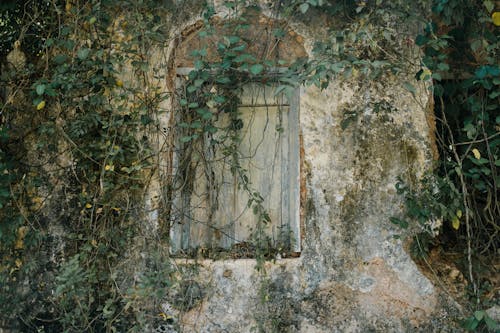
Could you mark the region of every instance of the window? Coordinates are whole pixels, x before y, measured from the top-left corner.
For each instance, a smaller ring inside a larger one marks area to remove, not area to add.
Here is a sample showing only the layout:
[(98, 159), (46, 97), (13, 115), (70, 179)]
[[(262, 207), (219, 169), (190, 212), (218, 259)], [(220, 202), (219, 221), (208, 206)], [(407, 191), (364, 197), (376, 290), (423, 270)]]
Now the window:
[[(196, 140), (182, 140), (193, 131), (185, 131), (177, 134), (177, 145), (174, 155), (175, 192), (171, 212), (172, 218), (170, 232), (172, 254), (180, 255), (203, 251), (225, 251), (233, 253), (241, 251), (233, 257), (252, 257), (256, 246), (264, 246), (273, 251), (300, 253), (299, 182), (299, 93), (298, 89), (289, 100), (283, 95), (275, 96), (276, 85), (248, 83), (238, 92), (236, 113), (214, 111), (214, 125), (218, 130), (214, 133), (205, 133), (203, 138)], [(176, 121), (185, 121), (180, 114)], [(183, 87), (179, 79), (178, 88)]]

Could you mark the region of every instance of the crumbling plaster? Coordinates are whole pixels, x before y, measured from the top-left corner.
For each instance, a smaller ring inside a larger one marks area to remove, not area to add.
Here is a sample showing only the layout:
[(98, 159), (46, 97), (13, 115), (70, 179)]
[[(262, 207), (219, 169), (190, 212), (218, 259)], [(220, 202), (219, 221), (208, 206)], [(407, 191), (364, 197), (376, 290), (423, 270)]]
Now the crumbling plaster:
[[(365, 91), (347, 82), (336, 82), (324, 92), (312, 87), (302, 89), (301, 97), (301, 124), (307, 172), (307, 199), (302, 254), (300, 258), (276, 260), (266, 263), (266, 275), (262, 276), (255, 270), (256, 260), (199, 261), (200, 271), (198, 278), (206, 293), (201, 303), (187, 313), (176, 313), (185, 332), (248, 332), (261, 321), (269, 331), (298, 332), (359, 332), (371, 327), (376, 330), (403, 331), (412, 325), (417, 327), (437, 309), (436, 288), (419, 272), (415, 264), (405, 251), (401, 240), (396, 240), (393, 236), (401, 232), (389, 223), (389, 217), (399, 211), (401, 202), (394, 189), (397, 176), (424, 168), (429, 163), (425, 132), (420, 136), (415, 128), (426, 120), (418, 103), (406, 102), (406, 109), (398, 109), (391, 117), (400, 119), (386, 122), (380, 120), (378, 115), (365, 115), (349, 129), (341, 130), (342, 106), (367, 102)], [(278, 309), (287, 306), (287, 302), (293, 302), (292, 314), (271, 313), (264, 310), (274, 305)], [(274, 284), (280, 291), (264, 290), (264, 294), (272, 294), (271, 298), (260, 300), (262, 289)], [(416, 154), (411, 161), (407, 160), (405, 145), (412, 146)], [(393, 91), (396, 81), (388, 80), (387, 91)], [(411, 100), (410, 94), (400, 89), (401, 96)], [(386, 97), (379, 94), (376, 99)]]
[[(174, 316), (182, 332), (250, 332), (259, 327), (267, 332), (361, 332), (446, 331), (441, 324), (428, 320), (441, 310), (439, 291), (419, 270), (404, 248), (404, 241), (393, 237), (403, 232), (389, 222), (389, 217), (401, 212), (402, 199), (394, 189), (399, 175), (411, 182), (419, 178), (432, 163), (431, 142), (432, 135), (427, 113), (430, 95), (426, 86), (413, 81), (414, 68), (408, 68), (407, 74), (387, 74), (373, 82), (356, 74), (347, 80), (340, 76), (323, 91), (311, 85), (300, 89), (300, 127), (303, 143), (302, 175), (305, 179), (306, 191), (303, 216), (302, 254), (299, 258), (274, 260), (265, 263), (265, 274), (257, 272), (254, 259), (210, 260), (176, 259), (178, 265), (196, 265), (198, 273), (190, 278), (201, 286), (200, 300), (188, 311), (180, 312), (165, 299), (164, 311)], [(291, 23), (291, 27), (304, 38), (304, 46), (310, 57), (315, 34), (321, 33), (321, 24), (306, 26), (302, 23)], [(172, 60), (167, 56), (174, 54), (171, 49), (153, 56), (157, 69), (165, 69)], [(341, 126), (347, 112), (356, 112), (356, 118), (346, 127)], [(414, 96), (402, 87), (404, 81), (412, 82), (418, 89)], [(156, 197), (162, 186), (153, 182), (150, 198)], [(169, 112), (161, 116), (164, 128), (169, 128)], [(164, 110), (170, 110), (169, 99), (163, 103)], [(199, 18), (193, 17), (184, 27), (192, 25)], [(168, 93), (169, 84), (158, 82)], [(154, 213), (149, 222), (155, 223)], [(182, 32), (183, 26), (172, 34)]]

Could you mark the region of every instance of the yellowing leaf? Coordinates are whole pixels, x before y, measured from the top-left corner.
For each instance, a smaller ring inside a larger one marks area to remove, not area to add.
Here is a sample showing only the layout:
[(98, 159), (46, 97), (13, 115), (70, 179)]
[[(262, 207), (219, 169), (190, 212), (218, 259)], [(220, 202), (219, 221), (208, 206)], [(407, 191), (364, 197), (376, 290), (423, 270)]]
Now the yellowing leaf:
[(168, 320), (173, 318), (173, 317), (169, 315), (164, 313), (165, 312), (162, 312), (157, 315), (162, 318), (164, 320)]
[(122, 87), (123, 85), (123, 81), (118, 79), (117, 81), (116, 79), (116, 84), (118, 87)]
[(22, 261), (20, 259), (16, 259), (15, 262), (16, 267), (19, 268), (22, 266)]
[(90, 203), (87, 203), (85, 206), (85, 208), (89, 209), (93, 207), (92, 206)]
[(22, 250), (24, 247), (24, 241), (21, 239), (17, 239), (19, 240), (16, 240), (14, 247), (14, 249), (18, 250)]
[(461, 218), (462, 216), (462, 211), (460, 210), (458, 210), (456, 214), (458, 218)]
[(479, 160), (481, 157), (481, 155), (478, 149), (474, 148), (472, 151), (473, 154), (475, 158)]
[(420, 80), (425, 80), (429, 79), (432, 75), (432, 72), (428, 69), (426, 69), (428, 68), (424, 69), (420, 75)]
[(456, 215), (452, 220), (452, 227), (456, 230), (458, 230), (460, 225), (460, 221), (458, 217)]
[(39, 110), (43, 109), (45, 107), (46, 103), (46, 102), (42, 100), (41, 102), (37, 104), (36, 109)]
[(24, 238), (26, 235), (28, 231), (28, 227), (26, 226), (21, 226), (22, 227), (19, 227), (18, 231), (17, 231), (19, 239), (20, 238)]
[(110, 165), (106, 165), (105, 168), (106, 171), (108, 171), (112, 169), (112, 166)]
[(21, 226), (17, 231), (17, 238), (15, 243), (14, 246), (15, 249), (20, 250), (24, 248), (24, 239), (28, 231), (28, 227), (26, 226)]
[(500, 26), (500, 12), (495, 11), (497, 12), (493, 12), (491, 18), (492, 16), (492, 20), (495, 26)]
[(32, 203), (37, 204), (39, 204), (43, 202), (43, 199), (40, 197), (35, 197), (31, 199)]

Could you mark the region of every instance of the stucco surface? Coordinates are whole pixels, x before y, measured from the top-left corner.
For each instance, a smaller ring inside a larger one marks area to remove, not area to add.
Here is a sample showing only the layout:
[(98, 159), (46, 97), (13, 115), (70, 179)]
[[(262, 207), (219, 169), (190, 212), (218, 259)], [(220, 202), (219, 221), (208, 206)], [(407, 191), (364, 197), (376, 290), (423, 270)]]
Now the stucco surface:
[[(331, 332), (454, 332), (446, 301), (441, 292), (419, 269), (405, 249), (414, 230), (403, 231), (389, 221), (390, 217), (402, 213), (403, 199), (396, 191), (395, 186), (399, 177), (412, 184), (432, 165), (432, 126), (429, 106), (432, 102), (428, 87), (414, 80), (415, 68), (410, 64), (397, 75), (386, 73), (373, 81), (356, 72), (347, 78), (340, 74), (323, 91), (313, 85), (300, 87), (299, 127), (301, 136), (301, 252), (298, 258), (277, 258), (265, 262), (262, 270), (256, 270), (256, 259), (209, 260), (175, 259), (175, 266), (180, 267), (180, 281), (162, 301), (161, 310), (171, 320), (162, 323), (155, 319), (150, 328), (155, 332), (242, 332), (301, 332), (308, 333)], [(157, 88), (168, 96), (159, 106), (159, 131), (153, 139), (158, 149), (158, 161), (163, 166), (172, 167), (170, 158), (173, 102), (171, 97), (175, 86), (175, 69), (172, 64), (189, 67), (192, 62), (181, 62), (176, 56), (186, 56), (188, 50), (176, 53), (178, 38), (185, 29), (191, 29), (200, 18), (194, 14), (171, 32), (171, 46), (151, 51), (150, 89)], [(149, 257), (148, 246), (160, 238), (162, 221), (159, 213), (165, 174), (160, 170), (152, 176), (146, 198), (142, 233), (123, 257), (124, 284), (131, 284), (139, 279)], [(297, 53), (311, 57), (314, 40), (326, 34), (325, 17), (318, 17), (316, 22), (288, 22), (287, 33)], [(125, 70), (122, 79), (134, 86), (134, 72)], [(215, 1), (220, 21), (229, 13)], [(410, 50), (399, 50), (414, 60), (418, 64), (418, 54)], [(407, 81), (417, 87), (414, 95), (403, 87)], [(55, 238), (64, 231), (54, 226), (52, 232)], [(273, 26), (272, 19), (264, 19), (263, 24)], [(53, 252), (63, 251), (64, 244)]]
[[(419, 270), (405, 249), (405, 241), (412, 231), (404, 232), (389, 222), (389, 218), (401, 212), (403, 199), (396, 193), (395, 186), (399, 176), (411, 183), (422, 176), (432, 163), (432, 129), (428, 106), (431, 102), (428, 87), (413, 80), (415, 69), (409, 64), (405, 74), (383, 75), (376, 80), (369, 80), (358, 74), (347, 79), (341, 76), (323, 90), (312, 86), (300, 88), (300, 126), (303, 155), (301, 175), (304, 185), (302, 199), (302, 252), (299, 258), (276, 259), (265, 263), (265, 274), (256, 270), (256, 261), (252, 259), (218, 260), (178, 260), (176, 264), (196, 267), (196, 273), (188, 276), (197, 289), (188, 310), (181, 311), (175, 306), (172, 295), (163, 305), (163, 310), (174, 318), (175, 324), (161, 327), (166, 331), (199, 332), (359, 332), (434, 332), (453, 331), (448, 325), (441, 293)], [(291, 23), (310, 56), (315, 34), (323, 34), (321, 17), (317, 24)], [(403, 88), (403, 82), (410, 82), (418, 88), (414, 95)], [(159, 58), (155, 62), (159, 68), (169, 63)], [(197, 22), (195, 17), (186, 26)], [(169, 117), (164, 116), (165, 128)]]
[[(328, 89), (321, 91), (314, 87), (303, 88), (300, 97), (300, 126), (303, 136), (305, 173), (307, 188), (307, 197), (301, 258), (279, 259), (265, 263), (265, 274), (257, 273), (255, 260), (247, 259), (196, 262), (200, 270), (194, 278), (204, 291), (199, 303), (189, 311), (173, 313), (184, 332), (250, 332), (260, 326), (270, 332), (330, 332), (405, 331), (418, 328), (436, 311), (438, 304), (437, 291), (427, 278), (422, 275), (403, 247), (402, 241), (392, 236), (402, 233), (389, 222), (389, 217), (401, 209), (401, 200), (395, 192), (396, 177), (409, 173), (417, 177), (429, 162), (427, 125), (424, 110), (409, 93), (398, 87), (398, 78), (393, 77), (378, 86), (358, 84), (355, 80), (334, 82)], [(356, 108), (359, 114), (356, 120), (343, 130), (341, 124), (344, 113)], [(383, 100), (394, 109), (374, 113), (372, 107)]]

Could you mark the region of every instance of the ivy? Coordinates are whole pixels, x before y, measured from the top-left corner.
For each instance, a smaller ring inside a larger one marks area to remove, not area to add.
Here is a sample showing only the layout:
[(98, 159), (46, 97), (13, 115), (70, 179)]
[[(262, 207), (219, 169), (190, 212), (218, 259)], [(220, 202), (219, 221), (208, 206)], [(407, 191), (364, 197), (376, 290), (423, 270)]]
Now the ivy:
[[(246, 37), (250, 24), (241, 13), (259, 8), (244, 1), (228, 1), (223, 4), (234, 17), (223, 37), (219, 35), (212, 51), (205, 47), (193, 50), (194, 68), (186, 78), (185, 90), (172, 97), (163, 93), (149, 81), (154, 66), (148, 61), (151, 49), (167, 47), (170, 29), (187, 16), (173, 1), (46, 1), (8, 1), (0, 3), (0, 60), (22, 49), (26, 58), (3, 64), (1, 82), (7, 98), (2, 99), (0, 133), (0, 310), (8, 319), (20, 318), (21, 331), (87, 332), (140, 331), (158, 313), (160, 300), (169, 297), (186, 309), (193, 303), (171, 293), (176, 287), (188, 295), (196, 288), (177, 277), (185, 273), (170, 264), (169, 255), (161, 252), (169, 243), (150, 248), (153, 255), (135, 281), (132, 273), (120, 274), (120, 264), (142, 232), (137, 220), (144, 218), (144, 196), (158, 165), (154, 143), (160, 127), (161, 104), (169, 98), (179, 101), (175, 113), (180, 115), (175, 130), (181, 155), (179, 169), (166, 186), (162, 198), (170, 206), (177, 191), (189, 191), (190, 172), (199, 147), (219, 149), (231, 165), (230, 172), (249, 196), (248, 205), (258, 219), (248, 250), (257, 257), (257, 270), (264, 275), (264, 261), (289, 248), (292, 241), (288, 231), (283, 229), (283, 239), (273, 245), (265, 231), (270, 218), (261, 195), (253, 188), (238, 151), (243, 123), (237, 110), (239, 92), (247, 82), (276, 83), (275, 94), (289, 95), (300, 85), (314, 85), (324, 90), (337, 77), (377, 80), (385, 73), (399, 74), (409, 66), (405, 50), (415, 43), (424, 52), (419, 72), (412, 73), (418, 81), (433, 81), (441, 159), (433, 174), (414, 187), (400, 182), (397, 189), (405, 200), (404, 214), (389, 221), (402, 228), (415, 228), (430, 239), (438, 232), (428, 222), (442, 220), (467, 255), (468, 277), (474, 287), (475, 298), (481, 296), (472, 263), (474, 256), (498, 253), (499, 185), (500, 146), (498, 105), (500, 80), (498, 27), (492, 20), (497, 10), (492, 1), (441, 0), (423, 1), (353, 1), (299, 0), (275, 2), (271, 7), (285, 19), (306, 21), (320, 15), (339, 17), (320, 40), (315, 41), (312, 59), (299, 59), (278, 74), (272, 71), (285, 65), (284, 61), (259, 58), (250, 50), (253, 42)], [(471, 330), (494, 325), (482, 309), (474, 308), (464, 327)], [(206, 41), (214, 36), (214, 7), (203, 8), (203, 27), (197, 34)], [(416, 36), (403, 36), (391, 22), (403, 22), (410, 26), (421, 25), (424, 29)], [(161, 213), (161, 232), (167, 236), (171, 215), (167, 207)], [(271, 33), (278, 39), (286, 37), (286, 27), (276, 27)], [(348, 113), (341, 125), (345, 130), (357, 115)], [(403, 86), (415, 96), (416, 88), (408, 81)], [(223, 127), (216, 120), (223, 115), (231, 120)], [(215, 49), (218, 61), (207, 60)], [(427, 21), (425, 10), (429, 8), (433, 16)], [(29, 291), (25, 291), (24, 280), (29, 282)]]

